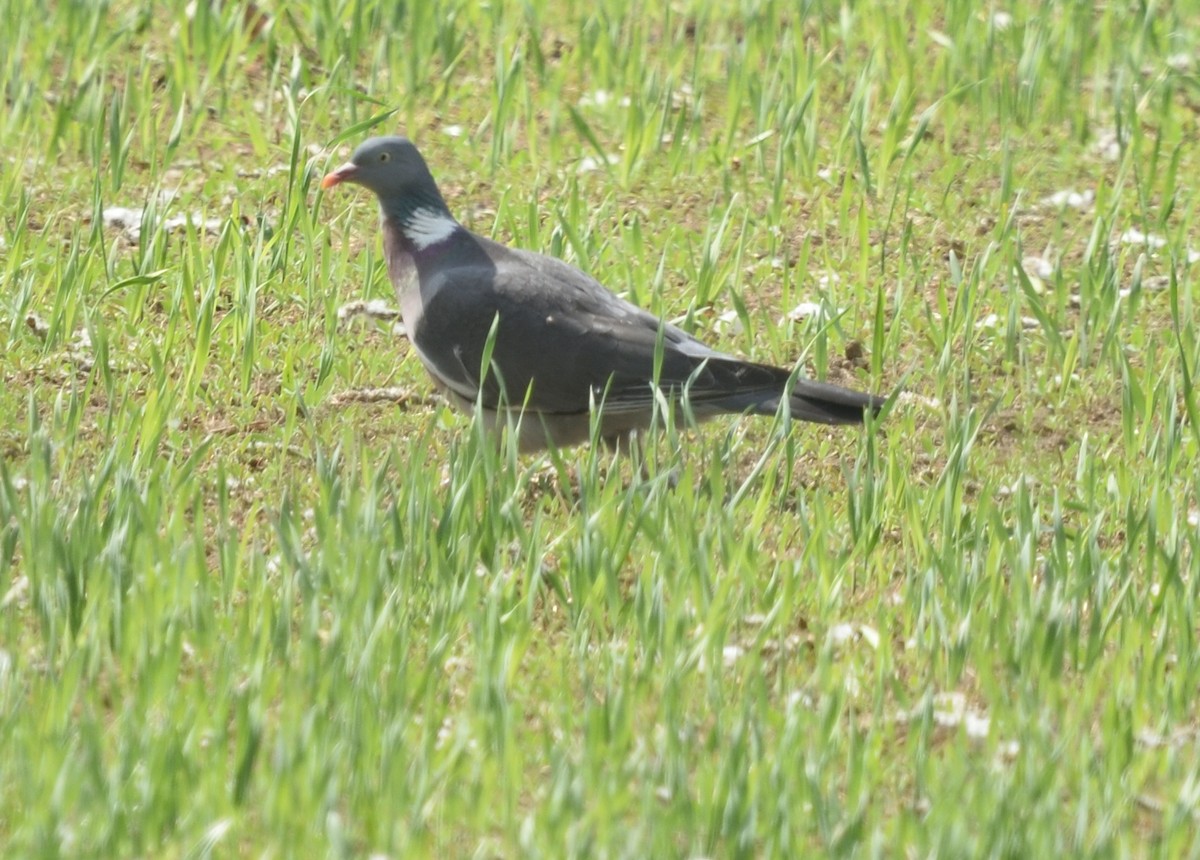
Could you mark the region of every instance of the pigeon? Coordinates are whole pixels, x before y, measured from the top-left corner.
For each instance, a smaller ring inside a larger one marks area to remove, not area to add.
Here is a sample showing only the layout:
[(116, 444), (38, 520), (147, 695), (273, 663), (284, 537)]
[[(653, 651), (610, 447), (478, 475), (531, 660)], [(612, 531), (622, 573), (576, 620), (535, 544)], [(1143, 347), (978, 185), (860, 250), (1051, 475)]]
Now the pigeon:
[(775, 415), (785, 399), (791, 418), (831, 425), (861, 423), (866, 413), (877, 413), (886, 400), (830, 384), (798, 378), (788, 369), (748, 361), (714, 350), (680, 328), (618, 297), (589, 275), (559, 259), (509, 247), (469, 231), (455, 219), (417, 147), (406, 137), (390, 136), (366, 140), (347, 162), (322, 178), (322, 189), (352, 182), (374, 192), (380, 203), (385, 259), (411, 345), (436, 386), (454, 406), (469, 414), (480, 408), (490, 430), (514, 427), (520, 452), (577, 445), (591, 440), (595, 412), (599, 438), (616, 449), (636, 443), (637, 434), (650, 426), (663, 394), (679, 415), (698, 422), (723, 414)]

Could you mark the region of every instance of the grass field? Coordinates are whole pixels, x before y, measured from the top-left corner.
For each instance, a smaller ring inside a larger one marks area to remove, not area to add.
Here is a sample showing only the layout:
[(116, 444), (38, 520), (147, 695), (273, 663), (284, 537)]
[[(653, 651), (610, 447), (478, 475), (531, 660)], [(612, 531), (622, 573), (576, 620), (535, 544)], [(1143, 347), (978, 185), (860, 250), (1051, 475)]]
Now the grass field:
[[(1200, 419), (1192, 380), (1200, 364), (1194, 285), (1200, 272), (1200, 214), (1192, 185), (1200, 165), (1200, 3), (755, 2), (565, 2), (53, 3), (8, 0), (0, 5), (0, 849), (2, 857), (664, 857), (1194, 855), (1200, 851)], [(530, 458), (494, 448), (440, 400), (392, 323), (345, 311), (352, 302), (392, 303), (370, 194), (318, 191), (318, 179), (368, 135), (400, 131), (416, 140), (464, 224), (509, 243), (565, 257), (617, 291), (727, 350), (869, 391), (907, 391), (878, 424), (834, 430), (747, 418), (664, 431), (642, 475), (601, 448)]]

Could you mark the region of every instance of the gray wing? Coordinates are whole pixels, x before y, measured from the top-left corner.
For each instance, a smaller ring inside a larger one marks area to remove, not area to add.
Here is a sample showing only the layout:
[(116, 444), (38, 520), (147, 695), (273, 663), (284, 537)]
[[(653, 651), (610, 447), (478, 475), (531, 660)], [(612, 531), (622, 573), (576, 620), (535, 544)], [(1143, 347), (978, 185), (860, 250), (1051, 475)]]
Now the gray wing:
[[(510, 249), (479, 239), (489, 262), (473, 261), (470, 266), (444, 268), (431, 277), (442, 282), (421, 285), (429, 296), (413, 340), (429, 368), (449, 387), (472, 400), (482, 384), (483, 405), (497, 407), (503, 390), (509, 403), (545, 413), (570, 414), (586, 412), (593, 401), (603, 401), (607, 411), (645, 409), (652, 403), (657, 348), (661, 339), (660, 387), (671, 389), (687, 384), (691, 401), (719, 400), (761, 385), (781, 392), (787, 371), (744, 363), (708, 348), (683, 331), (618, 298), (589, 276), (556, 259)], [(495, 321), (496, 332), (492, 356), (493, 374), (481, 375), (484, 350)]]

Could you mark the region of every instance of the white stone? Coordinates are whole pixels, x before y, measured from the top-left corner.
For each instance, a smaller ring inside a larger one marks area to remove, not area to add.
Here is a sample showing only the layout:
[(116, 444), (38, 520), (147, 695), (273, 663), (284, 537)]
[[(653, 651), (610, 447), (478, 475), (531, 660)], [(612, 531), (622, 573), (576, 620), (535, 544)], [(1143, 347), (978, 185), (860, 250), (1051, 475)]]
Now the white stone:
[(1119, 241), (1124, 244), (1139, 245), (1144, 245), (1151, 249), (1159, 249), (1165, 246), (1167, 243), (1166, 239), (1156, 234), (1145, 234), (1136, 228), (1129, 228), (1119, 237)]
[(722, 651), (722, 656), (724, 664), (728, 667), (734, 665), (745, 653), (745, 649), (738, 645), (734, 644), (725, 646)]

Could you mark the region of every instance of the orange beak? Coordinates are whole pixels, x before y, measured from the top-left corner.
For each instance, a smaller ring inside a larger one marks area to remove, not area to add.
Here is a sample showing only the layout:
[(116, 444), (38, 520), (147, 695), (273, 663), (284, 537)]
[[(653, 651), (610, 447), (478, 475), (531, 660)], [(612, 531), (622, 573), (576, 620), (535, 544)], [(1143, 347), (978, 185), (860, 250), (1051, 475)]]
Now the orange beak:
[(329, 173), (322, 179), (320, 185), (322, 189), (328, 189), (344, 182), (353, 180), (358, 171), (358, 167), (350, 161)]

